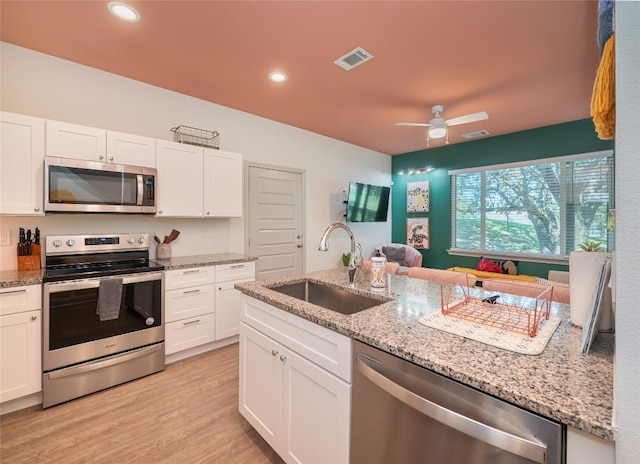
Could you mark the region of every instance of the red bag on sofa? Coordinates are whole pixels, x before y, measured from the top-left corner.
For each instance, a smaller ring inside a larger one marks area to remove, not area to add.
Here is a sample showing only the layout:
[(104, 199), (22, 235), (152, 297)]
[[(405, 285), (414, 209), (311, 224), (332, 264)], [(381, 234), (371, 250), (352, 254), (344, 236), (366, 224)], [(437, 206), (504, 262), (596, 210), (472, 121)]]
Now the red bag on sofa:
[(481, 258), (475, 270), (482, 271), (498, 273), (502, 274), (503, 270), (499, 262), (494, 262), (488, 259)]

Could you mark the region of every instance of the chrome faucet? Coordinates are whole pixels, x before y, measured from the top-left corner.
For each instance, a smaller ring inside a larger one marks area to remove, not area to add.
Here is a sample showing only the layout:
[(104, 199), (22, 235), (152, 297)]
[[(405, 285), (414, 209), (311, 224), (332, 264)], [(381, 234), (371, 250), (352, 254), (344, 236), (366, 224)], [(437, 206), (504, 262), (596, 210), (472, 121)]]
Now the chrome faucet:
[(353, 232), (345, 224), (339, 223), (333, 223), (325, 230), (321, 238), (318, 248), (319, 251), (328, 251), (328, 239), (333, 230), (340, 228), (344, 229), (349, 235), (351, 242), (351, 251), (349, 263), (349, 281), (351, 286), (355, 286), (355, 279), (362, 265), (362, 249), (360, 244), (356, 242)]

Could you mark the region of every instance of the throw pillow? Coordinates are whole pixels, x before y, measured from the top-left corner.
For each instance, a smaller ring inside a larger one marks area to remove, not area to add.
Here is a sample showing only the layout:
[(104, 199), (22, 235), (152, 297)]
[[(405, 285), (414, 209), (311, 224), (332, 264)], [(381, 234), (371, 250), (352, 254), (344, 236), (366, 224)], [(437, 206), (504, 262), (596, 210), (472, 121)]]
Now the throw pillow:
[(504, 274), (515, 275), (519, 274), (518, 273), (517, 267), (518, 261), (508, 260), (506, 261), (501, 262), (501, 266)]
[(489, 260), (490, 259), (481, 258), (475, 270), (482, 271), (498, 273), (502, 274), (503, 272), (502, 268), (500, 263)]
[(405, 251), (403, 248), (387, 247), (383, 247), (382, 252), (386, 257), (387, 261), (392, 262), (397, 262), (401, 266), (408, 266), (405, 257)]

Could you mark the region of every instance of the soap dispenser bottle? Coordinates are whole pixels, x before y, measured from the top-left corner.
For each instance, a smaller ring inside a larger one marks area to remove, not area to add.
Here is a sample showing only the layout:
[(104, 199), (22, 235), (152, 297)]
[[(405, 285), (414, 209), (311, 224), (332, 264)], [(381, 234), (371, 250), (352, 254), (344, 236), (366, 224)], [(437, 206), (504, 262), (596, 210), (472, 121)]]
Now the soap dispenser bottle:
[(374, 291), (385, 291), (386, 287), (386, 280), (387, 278), (385, 270), (386, 256), (381, 252), (380, 248), (376, 248), (375, 254), (371, 257), (371, 289)]

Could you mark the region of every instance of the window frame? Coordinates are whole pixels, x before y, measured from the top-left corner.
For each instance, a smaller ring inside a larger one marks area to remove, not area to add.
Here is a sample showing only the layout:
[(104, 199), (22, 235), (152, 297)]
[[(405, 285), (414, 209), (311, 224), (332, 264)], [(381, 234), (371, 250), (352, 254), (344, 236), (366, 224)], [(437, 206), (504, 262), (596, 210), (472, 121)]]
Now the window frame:
[[(612, 158), (612, 171), (615, 171), (614, 149), (598, 151), (522, 161), (450, 170), (448, 173), (450, 177), (451, 223), (450, 246), (447, 250), (448, 255), (487, 257), (499, 259), (514, 259), (523, 261), (556, 264), (564, 264), (568, 263), (570, 251), (567, 251), (567, 189), (562, 189), (559, 193), (561, 200), (560, 212), (559, 216), (561, 233), (559, 238), (562, 255), (539, 254), (495, 251), (483, 248), (486, 244), (485, 230), (486, 214), (486, 181), (485, 172), (506, 169), (535, 166), (543, 164), (564, 163), (597, 158)], [(480, 185), (481, 204), (480, 219), (480, 238), (481, 248), (477, 249), (458, 248), (453, 246), (456, 239), (456, 187), (455, 176), (465, 174), (477, 174), (482, 173)], [(615, 209), (615, 172), (611, 172), (609, 177), (612, 183), (612, 188), (609, 192), (610, 204), (610, 209)], [(566, 175), (560, 177), (565, 180)]]

